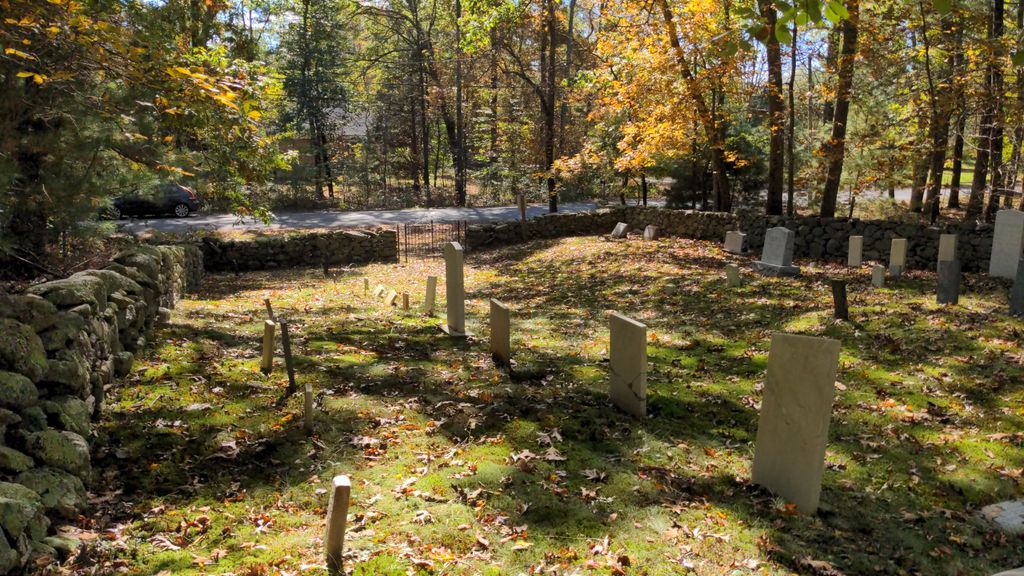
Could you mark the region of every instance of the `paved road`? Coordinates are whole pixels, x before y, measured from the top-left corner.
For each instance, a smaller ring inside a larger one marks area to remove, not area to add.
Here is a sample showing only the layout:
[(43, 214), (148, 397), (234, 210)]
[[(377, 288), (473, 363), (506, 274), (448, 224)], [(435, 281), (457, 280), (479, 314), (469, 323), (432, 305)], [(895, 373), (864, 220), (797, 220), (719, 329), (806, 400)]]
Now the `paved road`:
[[(464, 220), (469, 222), (514, 221), (519, 219), (518, 207), (513, 207), (411, 209), (399, 210), (338, 212), (310, 211), (277, 213), (269, 225), (249, 219), (243, 221), (231, 214), (200, 214), (185, 218), (174, 218), (134, 219), (120, 223), (119, 229), (136, 233), (148, 230), (182, 233), (199, 230), (217, 231), (316, 228), (345, 228), (436, 221), (457, 221)], [(559, 206), (559, 212), (583, 212), (595, 210), (596, 204), (590, 202), (564, 203)], [(536, 217), (547, 213), (547, 204), (528, 205), (528, 217)]]

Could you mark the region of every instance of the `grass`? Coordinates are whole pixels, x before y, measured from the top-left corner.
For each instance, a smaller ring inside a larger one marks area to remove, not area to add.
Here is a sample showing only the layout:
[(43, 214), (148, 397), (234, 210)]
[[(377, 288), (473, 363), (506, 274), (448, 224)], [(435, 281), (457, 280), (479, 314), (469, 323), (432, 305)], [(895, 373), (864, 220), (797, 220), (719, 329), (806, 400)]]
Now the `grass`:
[[(202, 292), (181, 303), (125, 384), (113, 392), (99, 433), (102, 455), (95, 463), (97, 512), (82, 524), (88, 546), (63, 570), (157, 574), (324, 574), (321, 543), (330, 477), (343, 472), (354, 479), (345, 565), (355, 574), (951, 574), (987, 574), (1024, 564), (1024, 539), (1000, 534), (975, 516), (979, 506), (1021, 495), (1024, 466), (1024, 361), (1020, 347), (1024, 322), (1005, 317), (1005, 285), (967, 274), (960, 307), (936, 306), (933, 273), (915, 272), (879, 291), (870, 287), (868, 271), (807, 262), (799, 279), (769, 279), (746, 274), (743, 288), (727, 289), (722, 267), (745, 259), (724, 254), (712, 243), (683, 240), (607, 242), (592, 237), (546, 241), (467, 256), (469, 329), (479, 337), (461, 342), (442, 336), (438, 319), (389, 309), (363, 293), (363, 278), (411, 293), (418, 304), (428, 273), (443, 276), (441, 261), (353, 268), (325, 281), (315, 269), (209, 276)], [(840, 339), (843, 347), (820, 513), (803, 517), (748, 481), (769, 337), (777, 329)], [(607, 311), (615, 309), (649, 325), (649, 420), (636, 422), (607, 405)], [(263, 297), (290, 319), (299, 385), (310, 382), (317, 395), (316, 435), (308, 439), (301, 432), (301, 397), (276, 405), (287, 378), (279, 365), (268, 378), (258, 372)], [(495, 368), (486, 350), (487, 297), (513, 306), (515, 368), (511, 375)], [(828, 277), (849, 279), (853, 322), (832, 321)]]

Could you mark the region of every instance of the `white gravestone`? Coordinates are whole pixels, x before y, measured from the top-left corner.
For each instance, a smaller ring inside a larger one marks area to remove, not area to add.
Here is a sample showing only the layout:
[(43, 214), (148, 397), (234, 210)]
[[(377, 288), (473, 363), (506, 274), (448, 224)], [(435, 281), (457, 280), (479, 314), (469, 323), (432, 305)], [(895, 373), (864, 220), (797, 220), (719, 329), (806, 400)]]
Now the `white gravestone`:
[(729, 264), (725, 267), (727, 282), (728, 286), (733, 288), (742, 286), (742, 280), (738, 266), (734, 264)]
[(657, 239), (659, 235), (659, 229), (657, 226), (649, 225), (644, 228), (643, 239), (646, 241), (652, 241)]
[(1022, 257), (1018, 266), (1016, 278), (1009, 295), (1009, 314), (1012, 316), (1019, 316), (1024, 317), (1024, 259)]
[(989, 276), (1014, 279), (1016, 275), (1018, 263), (1024, 253), (1024, 212), (1016, 210), (1000, 210), (996, 217), (989, 271)]
[(726, 252), (739, 255), (745, 254), (745, 242), (746, 234), (738, 231), (727, 231), (723, 250)]
[(263, 374), (270, 374), (273, 368), (273, 361), (275, 345), (275, 322), (271, 320), (265, 320), (264, 325), (263, 347), (262, 351), (261, 370)]
[(620, 238), (625, 238), (628, 230), (628, 225), (622, 222), (618, 222), (610, 235), (611, 238), (619, 239)]
[(619, 408), (636, 418), (646, 418), (647, 329), (645, 325), (618, 313), (611, 313), (610, 318), (610, 344), (609, 348), (610, 368), (610, 400)]
[(958, 236), (955, 234), (941, 234), (939, 240), (938, 256), (937, 261), (940, 262), (945, 262), (957, 260), (957, 252)]
[(811, 514), (815, 512), (819, 504), (824, 464), (840, 349), (840, 341), (825, 338), (779, 333), (772, 335), (767, 373), (757, 433), (751, 480), (797, 506), (799, 512)]
[(848, 266), (853, 267), (860, 267), (863, 262), (863, 236), (849, 236), (848, 259)]
[(495, 362), (501, 366), (509, 366), (511, 353), (510, 334), (510, 310), (506, 305), (495, 299), (490, 299), (490, 351)]
[(387, 294), (384, 300), (384, 304), (387, 306), (395, 306), (398, 295), (397, 291), (392, 289)]
[(755, 269), (769, 276), (796, 276), (800, 274), (799, 267), (792, 265), (792, 259), (794, 247), (795, 233), (783, 227), (777, 227), (767, 230), (761, 260), (753, 264)]
[(328, 568), (330, 574), (344, 574), (343, 561), (344, 543), (348, 511), (351, 493), (351, 482), (347, 476), (341, 475), (334, 477), (328, 506), (326, 534), (324, 539), (326, 560)]
[(872, 285), (877, 288), (881, 288), (885, 286), (886, 270), (884, 266), (880, 264), (875, 264), (872, 269)]
[(375, 288), (373, 292), (374, 298), (380, 298), (384, 296), (386, 289), (383, 285), (379, 284)]
[(426, 284), (424, 304), (422, 312), (427, 315), (433, 315), (436, 298), (437, 276), (428, 276)]
[(463, 337), (467, 335), (465, 325), (464, 257), (462, 246), (457, 242), (450, 242), (445, 245), (443, 250), (446, 270), (446, 298), (447, 316), (442, 329), (452, 337)]
[(891, 242), (889, 262), (889, 274), (897, 278), (901, 276), (906, 266), (907, 239), (903, 238), (893, 238)]

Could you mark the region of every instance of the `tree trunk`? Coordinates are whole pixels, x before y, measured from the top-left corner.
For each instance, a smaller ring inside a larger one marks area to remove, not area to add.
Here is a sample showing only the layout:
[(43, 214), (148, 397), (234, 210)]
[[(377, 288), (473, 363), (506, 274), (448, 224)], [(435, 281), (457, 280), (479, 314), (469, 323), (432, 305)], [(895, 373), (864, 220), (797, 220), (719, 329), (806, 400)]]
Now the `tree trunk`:
[[(572, 78), (572, 64), (574, 41), (574, 19), (577, 0), (569, 0), (567, 24), (565, 63), (565, 80), (567, 86), (571, 86)], [(565, 130), (568, 114), (568, 91), (563, 96), (560, 102), (559, 127), (559, 153), (566, 156), (565, 143)]]
[(554, 213), (558, 211), (558, 200), (555, 180), (552, 171), (554, 160), (555, 133), (556, 67), (556, 54), (557, 24), (554, 0), (546, 0), (546, 36), (544, 44), (547, 48), (546, 56), (542, 48), (542, 68), (546, 71), (543, 80), (546, 103), (543, 107), (544, 117), (544, 169), (547, 174), (546, 179), (547, 193), (549, 201), (549, 212)]
[[(840, 27), (835, 27), (827, 34), (827, 50), (825, 60), (825, 69), (827, 73), (835, 74), (839, 59)], [(823, 105), (822, 112), (822, 124), (828, 124), (833, 122), (835, 106), (834, 101), (830, 99), (826, 99)]]
[(832, 125), (832, 134), (824, 149), (828, 164), (820, 215), (824, 217), (834, 217), (836, 208), (837, 197), (841, 179), (845, 154), (846, 125), (849, 112), (857, 47), (859, 19), (859, 0), (849, 0), (846, 6), (850, 17), (842, 22), (842, 49), (840, 54), (836, 96)]
[[(982, 99), (983, 111), (979, 127), (979, 139), (974, 169), (974, 174), (971, 191), (965, 215), (966, 220), (976, 219), (982, 212), (989, 165), (993, 148), (993, 126), (995, 119), (996, 108), (994, 102), (996, 98), (994, 82), (996, 64), (990, 59), (986, 67), (986, 71)], [(1002, 0), (993, 0), (992, 14), (989, 24), (989, 39), (995, 39), (995, 25), (998, 5), (998, 18), (1002, 19)]]
[(786, 213), (791, 216), (794, 214), (795, 178), (795, 123), (796, 117), (794, 88), (797, 63), (797, 26), (795, 21), (792, 26), (792, 42), (790, 58), (790, 76), (788, 84), (788, 118), (787, 151), (788, 160), (787, 165), (787, 200)]
[(455, 0), (456, 56), (455, 66), (456, 102), (455, 133), (456, 145), (453, 151), (454, 161), (456, 202), (457, 206), (466, 206), (467, 201), (466, 178), (466, 168), (465, 133), (463, 103), (463, 87), (461, 33), (461, 25), (460, 21), (462, 13), (461, 0)]
[(964, 132), (966, 128), (966, 112), (961, 109), (957, 119), (956, 132), (954, 142), (952, 161), (952, 169), (949, 200), (946, 207), (953, 209), (960, 207), (960, 193), (962, 170), (962, 162), (965, 142), (964, 139)]
[(498, 128), (499, 124), (498, 117), (498, 99), (499, 79), (497, 33), (496, 28), (492, 28), (491, 33), (491, 41), (490, 106), (491, 117), (490, 127), (488, 160), (491, 165), (497, 164), (498, 159), (498, 137), (499, 133)]
[(768, 68), (768, 86), (769, 164), (767, 190), (766, 215), (781, 215), (783, 210), (783, 193), (786, 132), (782, 88), (782, 71), (781, 48), (776, 33), (777, 13), (773, 4), (768, 0), (758, 0), (758, 6), (762, 17), (766, 23), (768, 30), (768, 37), (766, 43), (766, 52)]
[(992, 37), (996, 46), (996, 58), (991, 64), (991, 75), (993, 102), (992, 124), (990, 130), (990, 154), (991, 188), (989, 202), (986, 211), (986, 220), (992, 222), (1000, 206), (1000, 200), (1003, 193), (1004, 177), (1003, 149), (1004, 145), (1004, 125), (1003, 94), (1004, 82), (1001, 58), (1005, 56), (1005, 52), (1001, 46), (1000, 41), (1004, 31), (1004, 0), (994, 0), (992, 18)]

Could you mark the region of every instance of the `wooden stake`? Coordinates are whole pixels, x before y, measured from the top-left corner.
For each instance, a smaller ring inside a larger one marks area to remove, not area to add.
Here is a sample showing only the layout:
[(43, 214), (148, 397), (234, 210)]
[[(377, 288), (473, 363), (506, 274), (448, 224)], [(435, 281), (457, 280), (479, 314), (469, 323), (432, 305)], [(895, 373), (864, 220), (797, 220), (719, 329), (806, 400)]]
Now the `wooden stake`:
[(264, 303), (267, 311), (268, 317), (271, 321), (275, 321), (275, 315), (269, 298), (265, 298)]
[(264, 324), (263, 345), (262, 353), (261, 372), (265, 375), (269, 375), (273, 369), (273, 361), (275, 345), (275, 322), (272, 320), (265, 320)]
[(304, 430), (307, 435), (312, 435), (314, 427), (313, 422), (314, 415), (313, 410), (313, 393), (311, 383), (307, 381), (304, 385)]
[(327, 524), (325, 538), (325, 553), (329, 573), (333, 575), (344, 574), (343, 563), (344, 541), (348, 510), (351, 494), (351, 483), (348, 476), (341, 475), (333, 477), (333, 487), (330, 497), (327, 515)]
[(409, 311), (410, 307), (410, 300), (408, 292), (403, 292), (402, 299), (402, 303), (403, 301), (402, 307), (404, 311)]

